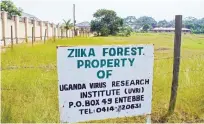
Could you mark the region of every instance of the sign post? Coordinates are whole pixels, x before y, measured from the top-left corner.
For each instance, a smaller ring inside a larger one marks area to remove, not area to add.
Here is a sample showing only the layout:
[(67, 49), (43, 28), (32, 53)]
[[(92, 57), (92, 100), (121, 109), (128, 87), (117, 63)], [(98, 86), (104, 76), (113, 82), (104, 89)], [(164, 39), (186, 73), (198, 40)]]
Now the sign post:
[(71, 123), (112, 118), (134, 116), (143, 115), (147, 115), (147, 121), (150, 121), (152, 94), (153, 71), (154, 53), (154, 49), (153, 45), (106, 45), (102, 46), (78, 46), (74, 47), (66, 46), (57, 46), (57, 60), (58, 82), (59, 103), (60, 117), (60, 122), (67, 122)]

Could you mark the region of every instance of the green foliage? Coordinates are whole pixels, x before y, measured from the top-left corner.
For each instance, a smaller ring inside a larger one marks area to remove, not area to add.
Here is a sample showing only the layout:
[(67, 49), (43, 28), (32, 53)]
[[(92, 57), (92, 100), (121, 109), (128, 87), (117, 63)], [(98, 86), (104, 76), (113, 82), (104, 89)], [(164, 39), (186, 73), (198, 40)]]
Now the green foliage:
[(200, 19), (197, 19), (193, 17), (188, 17), (184, 19), (183, 23), (183, 27), (190, 29), (191, 29), (192, 32), (196, 34), (204, 33), (204, 18)]
[(0, 4), (1, 11), (5, 11), (8, 12), (8, 17), (10, 18), (15, 15), (21, 16), (21, 15), (23, 11), (21, 8), (17, 8), (14, 3), (10, 0), (2, 0)]
[(123, 19), (123, 21), (124, 25), (132, 27), (134, 27), (137, 20), (135, 16), (129, 16)]
[(153, 28), (157, 26), (157, 23), (154, 18), (146, 16), (143, 16), (139, 18), (138, 17), (137, 22), (138, 24), (143, 27), (145, 25), (149, 25), (149, 28)]
[(63, 19), (64, 22), (62, 26), (64, 27), (64, 29), (68, 30), (72, 28), (73, 27), (73, 23), (71, 23), (71, 19), (67, 20), (67, 21)]
[(168, 27), (169, 25), (167, 21), (165, 20), (161, 20), (163, 21), (159, 21), (157, 24), (158, 27)]
[(126, 37), (131, 35), (131, 32), (133, 32), (132, 28), (128, 26), (122, 26), (124, 27), (120, 27), (119, 30), (118, 36), (126, 36)]
[(73, 23), (71, 23), (71, 19), (67, 20), (68, 21), (64, 20), (63, 19), (64, 23), (62, 24), (62, 28), (63, 26), (66, 31), (66, 37), (68, 37), (68, 32), (67, 31), (73, 27)]
[(140, 29), (141, 28), (146, 24), (150, 26), (150, 28), (153, 28), (157, 26), (157, 22), (151, 17), (145, 16), (139, 17), (137, 20), (136, 17), (132, 16), (127, 16), (129, 17), (124, 18), (124, 24), (131, 27), (136, 31)]
[(91, 21), (91, 31), (96, 32), (97, 32), (97, 35), (105, 36), (109, 35), (113, 35), (118, 34), (116, 33), (120, 30), (118, 28), (123, 25), (123, 20), (119, 17), (117, 16), (116, 12), (112, 11), (114, 10), (99, 9), (98, 11), (93, 14), (93, 17), (96, 19)]
[(101, 32), (100, 31), (101, 35), (102, 36), (108, 36), (110, 33), (110, 31), (108, 27), (106, 26), (102, 26), (100, 30)]
[[(125, 18), (124, 19), (124, 25), (129, 26), (136, 31), (140, 31), (141, 28), (143, 28), (143, 26), (147, 24), (148, 25), (150, 26), (150, 29), (156, 27), (175, 27), (175, 22), (174, 20), (168, 21), (164, 20), (158, 21), (158, 23), (151, 17), (143, 16), (137, 19), (135, 19), (137, 18), (133, 16), (129, 16)], [(198, 19), (194, 17), (187, 17), (183, 19), (183, 27), (190, 29), (191, 29), (192, 32), (197, 34), (202, 33), (204, 32), (203, 26), (204, 24), (204, 18)], [(141, 31), (144, 32), (144, 30)]]
[(143, 31), (147, 32), (150, 28), (151, 27), (147, 24), (146, 23), (143, 27)]
[(91, 31), (96, 31), (96, 32), (99, 37), (100, 33), (100, 30), (102, 26), (103, 25), (99, 22), (101, 21), (94, 20), (96, 21), (92, 20), (90, 24), (91, 24)]

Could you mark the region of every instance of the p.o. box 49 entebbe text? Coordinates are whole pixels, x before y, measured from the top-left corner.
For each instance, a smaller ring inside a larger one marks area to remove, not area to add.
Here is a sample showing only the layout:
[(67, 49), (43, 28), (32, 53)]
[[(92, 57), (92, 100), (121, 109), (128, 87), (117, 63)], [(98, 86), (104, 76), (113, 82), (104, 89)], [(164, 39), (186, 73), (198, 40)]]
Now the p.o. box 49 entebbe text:
[(152, 90), (153, 75), (154, 53), (154, 46), (149, 44), (145, 45), (114, 45), (92, 46), (78, 46), (74, 47), (66, 46), (57, 46), (57, 60), (58, 82), (59, 104), (60, 118), (60, 122), (78, 122), (111, 118), (132, 116), (143, 115), (151, 114)]

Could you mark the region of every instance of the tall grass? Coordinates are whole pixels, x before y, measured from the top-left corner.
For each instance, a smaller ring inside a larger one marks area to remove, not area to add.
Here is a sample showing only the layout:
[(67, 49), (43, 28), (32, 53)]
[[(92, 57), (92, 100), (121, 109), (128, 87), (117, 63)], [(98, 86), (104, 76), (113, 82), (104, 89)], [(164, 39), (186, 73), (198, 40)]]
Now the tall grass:
[[(2, 94), (1, 105), (1, 122), (11, 122), (9, 123), (18, 122), (59, 122), (57, 78), (56, 63), (56, 45), (93, 45), (116, 44), (144, 44), (153, 43), (155, 46), (155, 54), (154, 71), (153, 90), (152, 113), (152, 122), (161, 122), (161, 119), (167, 111), (169, 102), (171, 86), (173, 58), (162, 59), (168, 57), (173, 57), (173, 34), (148, 34), (142, 33), (140, 34), (135, 34), (130, 37), (105, 37), (83, 38), (60, 39), (55, 42), (51, 41), (47, 41), (46, 44), (35, 44), (32, 48), (31, 44), (23, 44), (15, 46), (13, 50), (9, 49), (2, 53), (2, 62), (1, 60), (2, 69), (5, 69), (1, 71), (2, 77), (1, 76), (2, 85), (1, 90)], [(178, 94), (175, 113), (166, 120), (169, 122), (204, 122), (204, 75), (204, 35), (188, 35), (183, 35), (182, 41), (181, 66), (180, 70)], [(139, 117), (131, 117), (93, 121), (92, 122), (135, 122), (145, 122), (145, 116), (141, 116)], [(25, 66), (31, 66), (36, 68), (25, 68)], [(13, 70), (6, 69), (12, 66)], [(37, 68), (39, 66), (45, 68)], [(14, 68), (19, 67), (18, 70)], [(160, 49), (165, 48), (167, 49)]]

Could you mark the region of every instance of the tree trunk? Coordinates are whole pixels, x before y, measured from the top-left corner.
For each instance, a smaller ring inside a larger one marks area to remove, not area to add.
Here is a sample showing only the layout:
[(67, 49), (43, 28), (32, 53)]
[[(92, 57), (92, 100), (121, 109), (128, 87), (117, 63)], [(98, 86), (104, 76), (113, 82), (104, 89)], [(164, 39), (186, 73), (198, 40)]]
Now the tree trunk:
[(66, 37), (68, 37), (68, 30), (66, 28)]

